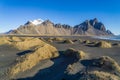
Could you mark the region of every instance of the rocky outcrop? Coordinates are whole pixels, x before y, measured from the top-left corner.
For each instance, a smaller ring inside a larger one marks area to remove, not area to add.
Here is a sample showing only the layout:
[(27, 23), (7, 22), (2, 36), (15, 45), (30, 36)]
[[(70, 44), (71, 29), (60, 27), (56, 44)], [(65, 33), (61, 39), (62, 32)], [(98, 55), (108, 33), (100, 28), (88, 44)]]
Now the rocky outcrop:
[(93, 36), (97, 36), (101, 35), (104, 36), (113, 35), (111, 31), (107, 30), (106, 29), (103, 23), (99, 22), (98, 21), (96, 18), (92, 20), (87, 20), (80, 24), (73, 27), (69, 25), (65, 24), (61, 25), (63, 24), (55, 24), (50, 21), (51, 20), (45, 20), (47, 21), (40, 22), (40, 24), (35, 25), (33, 22), (29, 21), (26, 23), (24, 24), (26, 25), (21, 25), (20, 27), (15, 30), (13, 30), (7, 33), (10, 34), (32, 34), (47, 35), (80, 35)]
[(106, 29), (103, 23), (99, 22), (98, 21), (96, 17), (95, 19), (91, 20), (87, 20), (84, 22), (80, 24), (75, 26), (76, 29), (74, 33), (75, 34), (88, 35), (89, 36), (96, 35), (100, 36), (98, 35), (106, 35), (104, 36), (109, 35), (113, 35), (111, 31), (107, 30)]

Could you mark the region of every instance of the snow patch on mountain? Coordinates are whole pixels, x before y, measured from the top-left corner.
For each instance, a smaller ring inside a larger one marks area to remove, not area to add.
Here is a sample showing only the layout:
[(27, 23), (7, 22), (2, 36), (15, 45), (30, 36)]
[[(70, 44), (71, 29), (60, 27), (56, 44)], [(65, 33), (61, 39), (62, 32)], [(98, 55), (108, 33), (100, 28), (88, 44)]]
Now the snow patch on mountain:
[(38, 25), (40, 24), (44, 21), (41, 19), (37, 19), (29, 22), (33, 23), (31, 24)]

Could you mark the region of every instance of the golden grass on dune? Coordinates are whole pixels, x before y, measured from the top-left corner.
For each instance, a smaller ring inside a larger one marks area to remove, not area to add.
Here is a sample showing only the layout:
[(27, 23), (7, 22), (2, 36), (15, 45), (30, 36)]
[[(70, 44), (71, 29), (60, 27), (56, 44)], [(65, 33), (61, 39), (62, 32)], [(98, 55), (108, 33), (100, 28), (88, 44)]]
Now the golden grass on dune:
[[(93, 72), (89, 72), (89, 77), (86, 79), (93, 80), (120, 80), (120, 77), (117, 76), (113, 74), (107, 73), (109, 72), (97, 71), (91, 71)], [(80, 80), (82, 80), (81, 78)]]
[(81, 43), (84, 41), (81, 39), (77, 40)]
[(91, 42), (89, 40), (85, 40), (84, 42), (83, 40), (83, 43), (88, 44)]
[(55, 41), (63, 41), (65, 39), (60, 37), (56, 37), (52, 39)]
[(74, 43), (72, 40), (68, 39), (67, 39), (62, 42), (64, 43), (71, 44), (75, 44)]
[(108, 56), (103, 56), (98, 59), (96, 60), (97, 61), (93, 64), (99, 67), (100, 66), (101, 67), (109, 70), (112, 71), (117, 74), (120, 75), (120, 67), (116, 61), (110, 57)]
[(41, 40), (45, 42), (46, 42), (45, 38), (41, 38), (43, 37), (39, 38)]
[(46, 42), (53, 42), (54, 41), (53, 38), (44, 38)]
[(78, 50), (78, 51), (72, 48), (68, 48), (70, 49), (67, 49), (64, 53), (65, 56), (76, 57), (78, 59), (82, 59), (86, 57), (86, 53), (80, 50)]
[(96, 47), (107, 48), (111, 48), (112, 47), (111, 43), (105, 41), (101, 41), (96, 44), (95, 45)]
[(8, 37), (12, 40), (11, 41), (15, 42), (14, 41), (18, 42), (16, 41), (23, 41), (24, 39), (20, 37), (16, 37), (12, 36), (14, 37)]
[(35, 66), (42, 60), (52, 58), (58, 57), (59, 55), (59, 54), (56, 48), (46, 43), (38, 38), (26, 37), (4, 37), (0, 38), (0, 44), (7, 44), (11, 45), (20, 50), (26, 50), (31, 49), (34, 51), (28, 54), (23, 55), (16, 59), (16, 63), (9, 69), (8, 74), (8, 75), (12, 75), (13, 76), (19, 73), (19, 72), (23, 72), (30, 69)]
[(12, 36), (10, 37), (0, 37), (0, 45), (5, 44), (13, 44), (15, 42), (22, 42), (23, 41), (32, 39), (32, 37), (16, 37)]
[(36, 65), (42, 60), (50, 58), (58, 57), (59, 56), (58, 52), (56, 48), (48, 44), (44, 44), (43, 46), (40, 46), (35, 49), (34, 52), (33, 52), (29, 54), (24, 55), (18, 59), (17, 58), (17, 63), (15, 65), (14, 64), (12, 68), (10, 68), (9, 73), (9, 74), (13, 76), (19, 73), (19, 72), (23, 72), (30, 69)]
[(0, 45), (7, 44), (11, 44), (11, 39), (8, 37), (0, 37)]
[(49, 42), (53, 42), (53, 40), (51, 39), (46, 40)]
[(120, 67), (116, 61), (110, 57), (108, 56), (103, 56), (101, 57), (97, 58), (99, 59), (94, 59), (92, 65), (93, 63), (92, 67), (95, 66), (95, 67), (99, 67), (101, 70), (102, 71), (99, 70), (98, 72), (98, 69), (91, 71), (87, 70), (84, 72), (83, 73), (83, 74), (80, 78), (79, 80), (120, 80)]
[(64, 52), (65, 57), (66, 56), (71, 56), (75, 55), (76, 51), (75, 49), (71, 48), (70, 48), (68, 49)]
[(34, 47), (41, 45), (41, 46), (45, 44), (46, 43), (37, 38), (29, 38), (31, 39), (28, 38), (23, 41), (19, 42), (13, 42), (12, 44), (14, 47), (19, 49), (20, 50), (26, 50), (31, 48)]
[(71, 73), (74, 69), (72, 64), (69, 64), (66, 69), (66, 71), (67, 73), (71, 71)]
[(84, 59), (86, 57), (86, 53), (80, 50), (76, 52), (78, 53), (76, 54), (79, 59)]

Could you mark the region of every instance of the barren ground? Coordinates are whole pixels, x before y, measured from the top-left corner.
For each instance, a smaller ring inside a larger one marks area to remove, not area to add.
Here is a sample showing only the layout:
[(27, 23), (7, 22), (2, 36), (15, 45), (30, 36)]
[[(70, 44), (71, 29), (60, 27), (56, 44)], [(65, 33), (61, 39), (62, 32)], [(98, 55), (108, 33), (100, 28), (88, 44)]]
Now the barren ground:
[[(65, 72), (68, 65), (73, 63), (75, 62), (74, 59), (63, 56), (63, 52), (67, 49), (69, 48), (73, 48), (77, 50), (81, 50), (85, 52), (89, 57), (90, 58), (94, 58), (102, 56), (109, 56), (116, 60), (120, 66), (120, 46), (115, 45), (111, 48), (102, 48), (89, 46), (83, 43), (81, 43), (78, 41), (77, 41), (73, 44), (62, 43), (58, 41), (53, 41), (55, 42), (46, 42), (52, 45), (57, 48), (60, 54), (61, 55), (57, 58), (49, 60), (50, 59), (41, 61), (37, 66), (36, 66), (31, 69), (19, 74), (15, 77), (15, 79), (20, 80), (64, 80), (64, 78), (71, 80), (76, 79), (74, 78), (78, 76), (77, 75), (73, 76), (74, 75), (68, 76), (65, 73)], [(21, 55), (22, 54), (26, 53), (25, 51), (21, 51), (11, 46), (5, 45), (1, 45), (0, 48), (0, 80), (9, 80), (6, 75), (7, 74), (4, 74), (8, 68), (9, 67), (14, 63), (15, 59)], [(82, 39), (83, 40), (90, 40), (91, 42), (94, 41), (100, 41), (100, 39), (95, 39), (88, 37), (80, 37), (76, 36), (78, 37), (65, 37), (63, 38), (68, 38), (74, 40)], [(108, 42), (115, 43), (120, 43), (119, 41), (110, 41)], [(84, 67), (85, 66), (79, 63), (75, 66), (80, 65), (82, 66), (80, 67)]]

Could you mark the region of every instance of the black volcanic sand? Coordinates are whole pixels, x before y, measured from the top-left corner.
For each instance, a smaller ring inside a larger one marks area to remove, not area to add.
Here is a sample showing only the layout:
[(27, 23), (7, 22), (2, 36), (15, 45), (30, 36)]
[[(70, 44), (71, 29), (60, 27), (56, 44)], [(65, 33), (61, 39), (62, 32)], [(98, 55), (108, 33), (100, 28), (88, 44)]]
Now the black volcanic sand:
[[(109, 56), (117, 61), (120, 66), (120, 46), (116, 45), (112, 46), (112, 48), (104, 48), (89, 46), (92, 44), (87, 44), (79, 42), (78, 39), (85, 40), (89, 40), (91, 42), (101, 41), (100, 39), (96, 39), (89, 37), (82, 37), (76, 36), (72, 37), (63, 37), (75, 41), (74, 44), (70, 44), (59, 42), (61, 41), (47, 42), (48, 43), (56, 47), (58, 50), (60, 54), (61, 55), (57, 58), (49, 60), (50, 59), (41, 61), (38, 65), (37, 65), (30, 70), (28, 70), (24, 72), (20, 73), (17, 76), (16, 74), (15, 80), (64, 80), (65, 77), (71, 77), (66, 79), (68, 80), (72, 80), (76, 79), (73, 77), (80, 77), (76, 75), (72, 75), (68, 76), (65, 74), (66, 69), (68, 65), (73, 63), (76, 62), (76, 59), (72, 58), (65, 57), (63, 54), (64, 51), (69, 48), (73, 48), (77, 50), (81, 50), (85, 52), (89, 57), (90, 59), (102, 56)], [(6, 75), (5, 73), (7, 69), (8, 68), (13, 64), (16, 58), (22, 54), (23, 56), (26, 53), (30, 53), (26, 51), (20, 51), (11, 46), (5, 45), (1, 45), (0, 48), (0, 80), (9, 80)], [(115, 41), (107, 40), (105, 40), (112, 43), (112, 44), (116, 43), (120, 43), (119, 41)], [(84, 65), (83, 65), (79, 63), (75, 65), (80, 65), (84, 68)], [(79, 69), (80, 66), (76, 67)], [(45, 38), (49, 38), (47, 37), (42, 37)]]
[(11, 46), (5, 45), (0, 45), (0, 80), (7, 80), (6, 77), (6, 73), (7, 69), (11, 66), (16, 59), (17, 57), (16, 53), (19, 53), (20, 51)]

